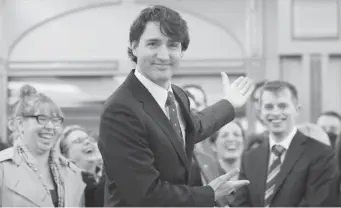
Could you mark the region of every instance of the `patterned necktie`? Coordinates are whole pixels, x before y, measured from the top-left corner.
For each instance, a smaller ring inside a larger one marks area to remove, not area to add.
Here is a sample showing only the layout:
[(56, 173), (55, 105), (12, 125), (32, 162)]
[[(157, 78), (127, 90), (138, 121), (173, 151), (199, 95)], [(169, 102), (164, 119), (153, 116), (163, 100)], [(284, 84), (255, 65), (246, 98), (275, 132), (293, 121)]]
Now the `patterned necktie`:
[(272, 148), (272, 152), (274, 153), (275, 157), (269, 169), (267, 178), (266, 185), (265, 199), (264, 203), (265, 207), (269, 207), (270, 205), (271, 199), (274, 193), (276, 180), (277, 177), (281, 167), (281, 155), (284, 153), (285, 149), (285, 148), (280, 145), (274, 145)]
[(167, 108), (168, 106), (169, 115), (169, 119), (174, 129), (180, 138), (181, 142), (182, 145), (185, 146), (183, 139), (182, 133), (180, 125), (178, 118), (177, 110), (175, 100), (173, 93), (169, 91), (168, 93), (168, 97), (166, 103)]

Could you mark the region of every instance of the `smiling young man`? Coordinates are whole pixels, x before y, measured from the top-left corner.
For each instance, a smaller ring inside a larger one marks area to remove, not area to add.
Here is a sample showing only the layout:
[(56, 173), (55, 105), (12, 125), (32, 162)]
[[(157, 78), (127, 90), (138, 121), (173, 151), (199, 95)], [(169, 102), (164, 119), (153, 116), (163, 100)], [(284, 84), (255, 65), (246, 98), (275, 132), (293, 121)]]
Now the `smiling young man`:
[(253, 90), (253, 83), (249, 78), (241, 77), (230, 85), (226, 74), (222, 72), (224, 96), (222, 100), (195, 115), (190, 110), (190, 105), (188, 97), (182, 89), (170, 83), (174, 72), (179, 69), (179, 64), (189, 44), (189, 35), (186, 21), (175, 11), (163, 6), (152, 6), (143, 10), (132, 24), (129, 37), (130, 43), (128, 54), (136, 65), (121, 86), (111, 96), (106, 102), (100, 123), (100, 132), (98, 145), (103, 158), (106, 182), (104, 206), (108, 207), (117, 206), (139, 206), (162, 207), (166, 206), (183, 207), (214, 206), (215, 201), (227, 195), (237, 188), (248, 184), (248, 181), (228, 181), (237, 171), (232, 171), (212, 181), (206, 186), (197, 186), (193, 187), (189, 185), (194, 144), (208, 137), (227, 123), (234, 119), (234, 109), (243, 106)]
[(300, 108), (297, 90), (292, 84), (282, 81), (271, 81), (264, 85), (260, 95), (260, 117), (270, 132), (269, 138), (264, 141), (260, 146), (247, 152), (243, 155), (240, 175), (240, 179), (250, 180), (250, 185), (237, 190), (234, 206), (281, 207), (302, 207), (307, 206), (312, 207), (329, 206), (331, 207), (339, 205), (337, 199), (339, 190), (335, 185), (338, 180), (338, 175), (334, 153), (330, 147), (321, 143), (302, 134), (296, 127), (296, 119), (299, 115)]

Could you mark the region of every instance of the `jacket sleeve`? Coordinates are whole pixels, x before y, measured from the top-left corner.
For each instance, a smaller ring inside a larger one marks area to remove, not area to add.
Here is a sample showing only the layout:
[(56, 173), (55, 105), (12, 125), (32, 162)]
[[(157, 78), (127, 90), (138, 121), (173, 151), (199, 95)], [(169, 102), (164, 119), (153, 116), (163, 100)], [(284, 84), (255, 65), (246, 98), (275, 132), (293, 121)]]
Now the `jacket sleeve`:
[(334, 153), (330, 148), (326, 148), (323, 154), (317, 157), (317, 159), (312, 162), (309, 168), (309, 173), (307, 181), (307, 185), (305, 194), (299, 206), (301, 207), (305, 206), (322, 207), (338, 207), (339, 203), (340, 185), (338, 184), (339, 178), (339, 172), (336, 165), (336, 161)]
[(104, 163), (104, 168), (106, 172), (108, 187), (117, 186), (121, 198), (131, 206), (156, 206), (161, 207), (166, 206), (183, 207), (188, 206), (195, 207), (199, 206), (214, 207), (214, 192), (212, 188), (208, 186), (200, 187), (191, 187), (184, 185), (176, 185), (160, 179), (160, 174), (153, 164), (155, 160), (153, 153), (148, 142), (148, 131), (142, 121), (138, 118), (133, 109), (130, 109), (126, 106), (118, 104), (110, 104), (104, 111), (101, 117), (100, 126), (100, 138), (98, 144)]
[[(208, 138), (225, 125), (235, 119), (235, 109), (229, 101), (223, 99), (210, 106), (199, 112), (193, 113), (195, 112), (190, 111), (191, 118), (193, 122), (194, 128), (195, 133), (196, 131), (196, 139), (195, 143), (197, 143)], [(190, 108), (190, 102), (185, 92), (181, 88), (177, 87), (178, 91), (186, 100), (186, 106), (189, 111)]]
[(198, 133), (196, 139), (196, 143), (206, 139), (213, 135), (213, 134), (225, 125), (235, 119), (235, 111), (231, 103), (230, 103), (226, 100), (221, 100), (216, 103), (195, 114), (191, 114), (193, 115), (193, 122), (195, 126), (195, 131)]

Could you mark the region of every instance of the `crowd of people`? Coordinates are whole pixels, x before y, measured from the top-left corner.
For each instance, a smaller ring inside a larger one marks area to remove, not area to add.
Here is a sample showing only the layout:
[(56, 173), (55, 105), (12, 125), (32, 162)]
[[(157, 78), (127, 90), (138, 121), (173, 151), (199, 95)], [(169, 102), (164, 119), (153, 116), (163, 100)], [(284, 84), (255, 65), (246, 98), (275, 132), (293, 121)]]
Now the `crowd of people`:
[[(0, 207), (77, 207), (142, 206), (207, 207), (219, 206), (266, 207), (270, 206), (291, 207), (309, 206), (318, 207), (341, 207), (340, 195), (341, 143), (341, 116), (335, 111), (323, 112), (315, 123), (297, 124), (301, 106), (296, 87), (288, 82), (277, 80), (269, 80), (255, 84), (248, 77), (241, 77), (230, 84), (227, 74), (222, 73), (224, 95), (221, 100), (209, 107), (207, 95), (201, 86), (193, 84), (179, 87), (171, 83), (171, 78), (190, 42), (187, 23), (177, 12), (169, 8), (157, 5), (143, 9), (130, 28), (128, 55), (136, 65), (123, 83), (108, 99), (104, 105), (99, 125), (99, 134), (92, 132), (79, 125), (64, 126), (65, 116), (60, 108), (49, 96), (37, 91), (32, 85), (21, 86), (19, 101), (9, 108), (7, 144), (1, 147), (0, 156)], [(248, 125), (243, 124), (243, 118), (236, 118), (235, 111), (247, 102), (252, 102), (257, 113), (256, 130), (251, 136), (246, 134)]]

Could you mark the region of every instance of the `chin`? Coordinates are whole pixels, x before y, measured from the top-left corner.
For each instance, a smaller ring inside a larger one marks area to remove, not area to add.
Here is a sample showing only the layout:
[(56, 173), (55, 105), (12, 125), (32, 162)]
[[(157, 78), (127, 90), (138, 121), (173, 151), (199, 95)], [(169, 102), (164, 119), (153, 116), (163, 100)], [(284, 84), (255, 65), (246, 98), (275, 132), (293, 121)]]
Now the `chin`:
[(283, 130), (282, 130), (275, 129), (271, 131), (272, 133), (272, 134), (276, 135), (280, 135), (286, 132)]
[(42, 144), (40, 144), (39, 147), (40, 150), (46, 152), (51, 150), (52, 149), (52, 145)]
[(237, 159), (238, 157), (238, 155), (236, 154), (227, 154), (229, 155), (224, 155), (224, 157), (223, 158), (228, 160), (229, 159)]

